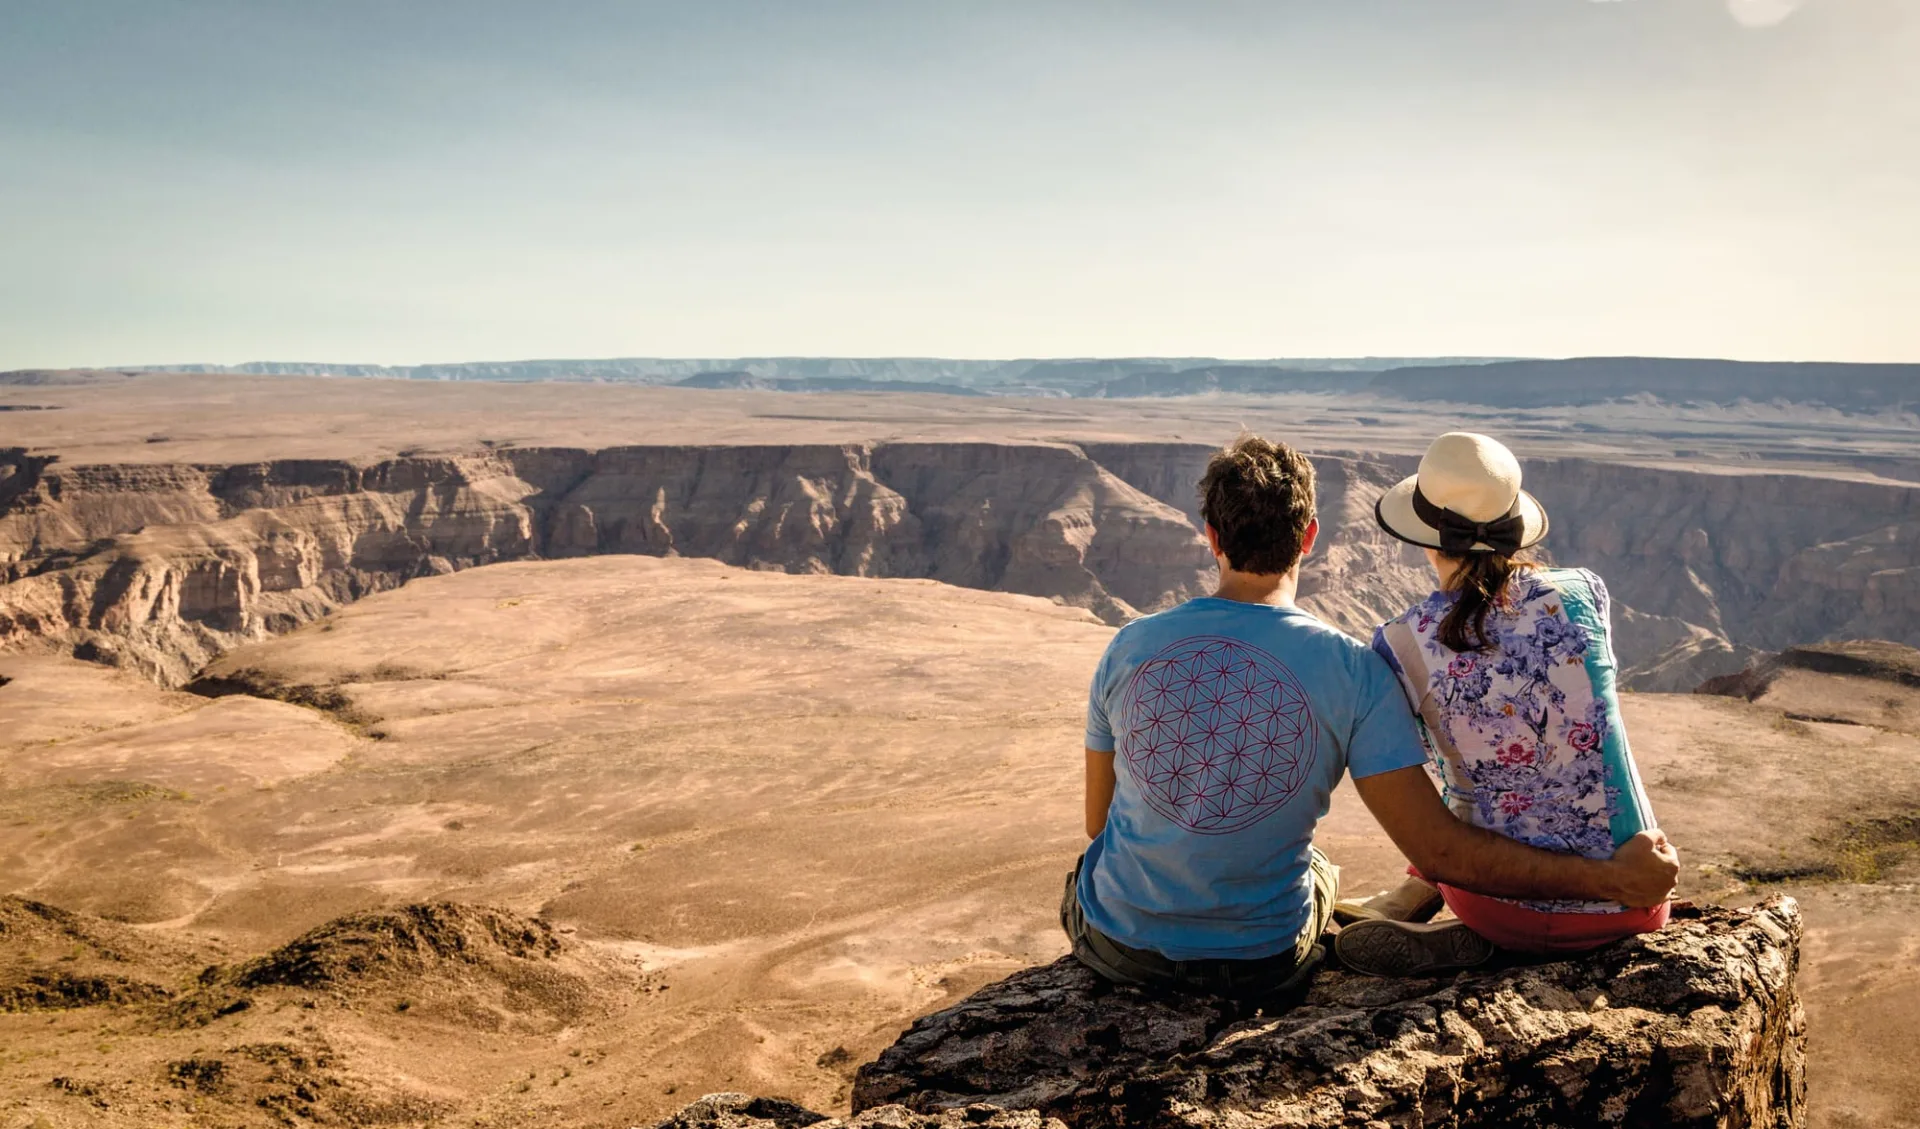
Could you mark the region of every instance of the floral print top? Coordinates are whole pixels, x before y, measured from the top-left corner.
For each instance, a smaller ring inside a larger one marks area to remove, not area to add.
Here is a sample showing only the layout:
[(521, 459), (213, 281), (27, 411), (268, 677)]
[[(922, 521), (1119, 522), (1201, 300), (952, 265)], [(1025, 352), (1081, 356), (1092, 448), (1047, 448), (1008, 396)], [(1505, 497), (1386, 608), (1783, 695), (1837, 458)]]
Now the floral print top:
[[(1588, 570), (1532, 568), (1518, 571), (1485, 622), (1492, 649), (1477, 653), (1455, 652), (1437, 640), (1439, 625), (1457, 596), (1438, 591), (1376, 631), (1373, 646), (1392, 666), (1421, 721), (1450, 807), (1461, 819), (1535, 847), (1603, 859), (1639, 831), (1656, 826), (1629, 749), (1618, 703), (1606, 588), (1598, 576)], [(1609, 902), (1527, 900), (1516, 903), (1548, 912), (1616, 912), (1623, 907)]]

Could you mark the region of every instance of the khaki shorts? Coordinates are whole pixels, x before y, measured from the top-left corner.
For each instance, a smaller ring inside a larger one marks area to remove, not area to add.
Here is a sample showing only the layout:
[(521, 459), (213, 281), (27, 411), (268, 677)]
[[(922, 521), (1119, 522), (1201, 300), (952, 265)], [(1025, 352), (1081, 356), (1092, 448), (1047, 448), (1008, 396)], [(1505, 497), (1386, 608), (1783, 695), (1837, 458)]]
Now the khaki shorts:
[(1106, 978), (1120, 984), (1168, 987), (1188, 992), (1248, 999), (1303, 992), (1326, 955), (1320, 940), (1332, 920), (1333, 907), (1338, 898), (1339, 869), (1316, 847), (1311, 850), (1310, 871), (1313, 893), (1310, 917), (1294, 950), (1255, 960), (1208, 960), (1174, 961), (1154, 951), (1132, 948), (1105, 935), (1087, 923), (1076, 892), (1084, 856), (1068, 874), (1060, 907), (1060, 920), (1077, 960)]

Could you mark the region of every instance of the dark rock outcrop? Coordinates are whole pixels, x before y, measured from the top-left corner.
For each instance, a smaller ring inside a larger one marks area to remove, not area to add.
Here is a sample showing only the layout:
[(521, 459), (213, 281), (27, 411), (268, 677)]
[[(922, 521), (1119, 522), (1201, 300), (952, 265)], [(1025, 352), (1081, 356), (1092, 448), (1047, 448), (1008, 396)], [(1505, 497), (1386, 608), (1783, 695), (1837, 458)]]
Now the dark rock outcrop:
[(1780, 710), (1790, 719), (1871, 726), (1908, 733), (1920, 733), (1920, 649), (1882, 640), (1858, 640), (1793, 647), (1755, 662), (1740, 672), (1710, 679), (1696, 687), (1695, 693), (1732, 697)]
[(568, 941), (546, 922), (494, 907), (453, 902), (403, 904), (350, 914), (326, 923), (261, 956), (232, 967), (207, 967), (195, 990), (175, 1000), (164, 1018), (172, 1026), (197, 1027), (257, 1006), (260, 997), (291, 996), (309, 1004), (323, 999), (350, 1010), (407, 1011), (439, 1022), (480, 1029), (550, 1032), (604, 1007), (605, 999), (645, 986), (635, 968)]
[(313, 930), (236, 970), (235, 982), (243, 988), (284, 987), (351, 989), (375, 981), (419, 978), (447, 966), (480, 966), (509, 961), (549, 961), (562, 953), (562, 942), (548, 923), (491, 907), (449, 902), (411, 904), (347, 915)]
[(1031, 1110), (1003, 1110), (981, 1105), (929, 1114), (914, 1112), (894, 1104), (864, 1111), (847, 1118), (828, 1118), (789, 1101), (722, 1092), (700, 1098), (658, 1124), (657, 1129), (974, 1129), (1067, 1129), (1062, 1123)]
[(1708, 680), (1695, 690), (1699, 693), (1741, 697), (1751, 701), (1763, 695), (1780, 676), (1795, 670), (1872, 679), (1920, 690), (1920, 650), (1884, 640), (1856, 640), (1793, 647), (1759, 661), (1741, 672)]
[(16, 896), (0, 896), (0, 1012), (58, 1010), (100, 1006), (136, 1005), (168, 999), (173, 993), (161, 983), (178, 978), (191, 963), (191, 954), (165, 939), (153, 937), (132, 928)]
[(1222, 1002), (1163, 997), (1108, 985), (1068, 959), (1022, 972), (920, 1022), (858, 1075), (852, 1100), (856, 1112), (897, 1104), (925, 1114), (982, 1104), (1058, 1118), (1077, 1129), (1159, 1126), (1635, 1126), (1792, 1127), (1804, 1124), (1804, 1015), (1795, 985), (1801, 918), (1792, 899), (1777, 898), (1749, 911), (1678, 907), (1669, 929), (1574, 960), (1509, 967), (1445, 979), (1374, 980), (1336, 972), (1323, 974), (1303, 1007), (1277, 1015), (1241, 1014)]

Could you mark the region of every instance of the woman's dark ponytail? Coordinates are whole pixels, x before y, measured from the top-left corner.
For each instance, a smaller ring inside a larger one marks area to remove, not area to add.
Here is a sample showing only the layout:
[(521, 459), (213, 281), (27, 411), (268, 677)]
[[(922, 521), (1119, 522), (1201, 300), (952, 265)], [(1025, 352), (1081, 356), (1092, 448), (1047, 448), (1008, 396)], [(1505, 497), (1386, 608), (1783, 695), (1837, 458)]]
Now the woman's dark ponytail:
[(1458, 592), (1458, 598), (1441, 623), (1437, 633), (1438, 640), (1447, 648), (1459, 653), (1486, 651), (1493, 648), (1493, 640), (1487, 636), (1485, 625), (1488, 614), (1500, 603), (1505, 589), (1514, 573), (1528, 567), (1528, 562), (1518, 556), (1484, 551), (1469, 553), (1462, 558), (1449, 558), (1458, 562), (1449, 587)]

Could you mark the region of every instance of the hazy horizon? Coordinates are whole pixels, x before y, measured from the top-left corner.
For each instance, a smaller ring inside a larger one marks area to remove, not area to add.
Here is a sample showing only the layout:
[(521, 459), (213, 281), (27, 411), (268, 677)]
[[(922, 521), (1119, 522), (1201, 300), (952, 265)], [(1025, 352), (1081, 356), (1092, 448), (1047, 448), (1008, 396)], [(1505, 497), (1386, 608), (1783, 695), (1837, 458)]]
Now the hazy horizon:
[(0, 248), (0, 368), (256, 362), (404, 365), (554, 358), (1690, 357), (1795, 361), (1920, 361), (1920, 79), (1920, 6), (1905, 0), (1403, 0), (938, 4), (576, 3), (556, 8), (502, 2), (300, 5), (96, 0), (16, 11), (0, 44)]
[(1603, 361), (1654, 361), (1683, 363), (1790, 364), (1891, 366), (1920, 366), (1920, 361), (1836, 361), (1821, 359), (1733, 358), (1718, 355), (1584, 354), (1553, 357), (1470, 354), (1434, 354), (1411, 356), (1354, 355), (1333, 357), (1249, 357), (1094, 354), (1039, 356), (972, 356), (920, 354), (812, 354), (788, 352), (727, 356), (674, 356), (660, 355), (443, 358), (392, 364), (375, 360), (333, 360), (293, 357), (256, 357), (234, 362), (142, 361), (87, 366), (24, 366), (29, 369), (70, 368), (80, 370), (231, 374), (246, 375), (243, 370), (259, 367), (408, 370), (489, 366), (511, 366), (656, 362), (679, 365), (783, 362), (860, 364), (898, 362), (998, 365), (1084, 363), (1131, 363), (1202, 367), (1209, 365), (1284, 366), (1312, 369), (1315, 362), (1373, 366), (1351, 369), (1357, 374), (1370, 374), (1394, 367), (1422, 367), (1435, 364), (1475, 365), (1514, 362)]

